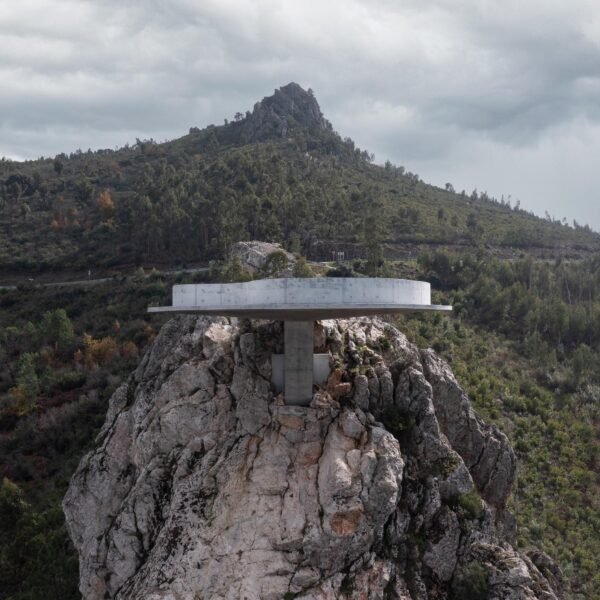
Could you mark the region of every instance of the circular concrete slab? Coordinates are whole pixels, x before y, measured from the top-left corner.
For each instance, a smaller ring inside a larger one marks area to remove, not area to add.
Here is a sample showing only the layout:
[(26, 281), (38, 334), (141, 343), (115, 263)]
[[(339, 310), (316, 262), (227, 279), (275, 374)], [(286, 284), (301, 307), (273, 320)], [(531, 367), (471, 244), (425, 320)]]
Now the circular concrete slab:
[(302, 321), (420, 311), (452, 311), (452, 306), (431, 305), (430, 284), (426, 282), (398, 279), (370, 278), (288, 278), (257, 280), (243, 283), (217, 284), (190, 284), (173, 286), (173, 305), (165, 307), (149, 307), (148, 311), (154, 313), (195, 313), (265, 319), (294, 320)]

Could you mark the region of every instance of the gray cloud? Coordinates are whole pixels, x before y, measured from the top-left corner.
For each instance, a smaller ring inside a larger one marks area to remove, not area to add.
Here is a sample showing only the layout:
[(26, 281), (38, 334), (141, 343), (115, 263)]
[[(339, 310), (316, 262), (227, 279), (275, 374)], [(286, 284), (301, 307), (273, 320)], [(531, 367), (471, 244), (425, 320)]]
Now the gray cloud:
[(575, 0), (569, 3), (544, 0), (493, 2), (485, 0), (430, 1), (406, 0), (309, 0), (294, 3), (277, 0), (151, 0), (140, 2), (110, 0), (22, 0), (0, 6), (0, 154), (27, 159), (82, 148), (112, 147), (150, 136), (160, 140), (182, 135), (189, 127), (221, 122), (291, 80), (314, 89), (325, 114), (342, 136), (352, 136), (360, 146), (376, 153), (377, 161), (391, 160), (440, 185), (450, 180), (458, 187), (486, 189), (493, 194), (518, 196), (525, 207), (587, 222), (600, 230), (600, 216), (594, 196), (597, 177), (593, 162), (600, 140), (600, 7), (592, 0)]

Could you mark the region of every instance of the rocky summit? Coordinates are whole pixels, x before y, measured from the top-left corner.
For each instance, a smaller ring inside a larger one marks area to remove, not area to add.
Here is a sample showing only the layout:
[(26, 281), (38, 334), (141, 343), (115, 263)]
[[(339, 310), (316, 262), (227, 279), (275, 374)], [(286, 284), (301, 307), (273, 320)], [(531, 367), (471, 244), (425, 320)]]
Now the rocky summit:
[(283, 351), (282, 323), (233, 321), (222, 318), (177, 317), (166, 324), (130, 379), (115, 392), (94, 450), (82, 459), (63, 502), (68, 528), (80, 557), (80, 589), (85, 600), (107, 598), (160, 600), (273, 599), (437, 599), (446, 598), (559, 599), (561, 575), (549, 558), (537, 550), (525, 555), (514, 548), (514, 521), (504, 507), (515, 477), (515, 457), (506, 437), (496, 428), (485, 424), (475, 413), (448, 366), (431, 350), (419, 351), (396, 328), (379, 319), (326, 320), (315, 325), (315, 349), (330, 353), (333, 371), (326, 388), (316, 390), (310, 408), (286, 406), (270, 387), (271, 353)]

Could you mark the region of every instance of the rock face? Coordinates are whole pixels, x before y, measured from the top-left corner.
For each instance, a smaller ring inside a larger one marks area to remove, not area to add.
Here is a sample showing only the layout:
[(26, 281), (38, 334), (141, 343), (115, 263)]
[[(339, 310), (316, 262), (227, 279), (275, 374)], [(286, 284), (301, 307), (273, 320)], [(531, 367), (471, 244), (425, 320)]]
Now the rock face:
[(324, 129), (331, 129), (331, 126), (323, 116), (318, 103), (313, 94), (305, 90), (296, 83), (292, 82), (274, 91), (273, 95), (265, 98), (260, 102), (256, 103), (252, 111), (240, 124), (244, 136), (248, 139), (258, 141), (275, 137), (287, 137), (291, 131), (297, 128), (314, 134)]
[(268, 242), (254, 241), (243, 241), (232, 244), (231, 253), (232, 259), (239, 258), (243, 268), (250, 273), (256, 273), (265, 268), (268, 257), (274, 253), (283, 253), (287, 259), (287, 263), (276, 275), (284, 277), (291, 277), (293, 271), (293, 267), (296, 262), (296, 257), (291, 253), (284, 250), (281, 244)]
[(336, 359), (335, 390), (345, 383), (341, 398), (319, 389), (310, 408), (285, 406), (270, 390), (270, 352), (282, 349), (282, 323), (243, 322), (234, 326), (225, 318), (179, 317), (166, 324), (134, 374), (114, 394), (95, 448), (81, 462), (63, 502), (68, 528), (80, 557), (80, 589), (85, 599), (322, 599), (557, 598), (556, 593), (531, 559), (511, 547), (512, 520), (503, 508), (515, 475), (515, 457), (504, 434), (479, 420), (446, 364), (430, 351), (420, 352), (395, 328), (377, 319), (321, 322), (318, 336)]

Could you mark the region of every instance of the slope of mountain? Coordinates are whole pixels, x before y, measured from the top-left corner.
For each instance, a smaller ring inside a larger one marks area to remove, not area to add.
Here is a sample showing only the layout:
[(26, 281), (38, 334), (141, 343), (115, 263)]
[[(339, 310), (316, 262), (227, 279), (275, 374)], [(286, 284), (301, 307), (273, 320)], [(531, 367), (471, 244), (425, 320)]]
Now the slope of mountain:
[(245, 239), (277, 241), (312, 258), (329, 257), (329, 247), (348, 248), (352, 256), (364, 256), (366, 242), (386, 244), (389, 256), (425, 244), (457, 247), (485, 245), (507, 256), (526, 252), (546, 257), (586, 255), (600, 248), (600, 236), (584, 227), (572, 228), (550, 219), (544, 220), (478, 193), (456, 193), (427, 185), (401, 167), (373, 165), (368, 152), (359, 150), (349, 138), (342, 139), (322, 115), (316, 97), (292, 82), (256, 104), (252, 110), (225, 125), (190, 129), (190, 134), (164, 144), (148, 140), (117, 150), (86, 151), (23, 163), (0, 161), (0, 270), (10, 272), (121, 267), (133, 264), (168, 264), (224, 258), (231, 243)]

